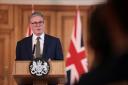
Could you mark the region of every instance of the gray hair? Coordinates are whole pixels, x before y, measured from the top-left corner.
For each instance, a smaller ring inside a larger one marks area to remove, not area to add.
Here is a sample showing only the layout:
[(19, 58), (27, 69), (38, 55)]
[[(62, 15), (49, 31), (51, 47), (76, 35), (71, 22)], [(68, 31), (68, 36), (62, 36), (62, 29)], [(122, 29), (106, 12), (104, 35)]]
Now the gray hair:
[(39, 16), (43, 18), (44, 18), (44, 15), (40, 12), (33, 12), (30, 17), (29, 20), (33, 17), (35, 16)]

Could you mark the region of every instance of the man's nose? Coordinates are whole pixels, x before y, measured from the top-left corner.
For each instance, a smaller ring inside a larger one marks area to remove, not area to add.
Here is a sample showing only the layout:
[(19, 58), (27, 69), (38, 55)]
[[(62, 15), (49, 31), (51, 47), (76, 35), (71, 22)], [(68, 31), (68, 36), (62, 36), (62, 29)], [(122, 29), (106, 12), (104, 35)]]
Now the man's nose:
[(36, 23), (36, 25), (37, 27), (41, 26), (40, 23)]

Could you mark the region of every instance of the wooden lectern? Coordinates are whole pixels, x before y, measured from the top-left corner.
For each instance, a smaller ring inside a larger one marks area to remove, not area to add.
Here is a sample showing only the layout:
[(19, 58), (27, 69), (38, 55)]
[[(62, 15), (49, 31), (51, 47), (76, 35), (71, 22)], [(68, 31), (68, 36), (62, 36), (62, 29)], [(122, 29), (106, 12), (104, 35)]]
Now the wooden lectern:
[(17, 85), (28, 85), (33, 83), (33, 85), (47, 85), (47, 83), (51, 82), (55, 82), (59, 84), (57, 85), (64, 85), (65, 81), (65, 66), (64, 61), (60, 61), (56, 60), (58, 61), (51, 61), (49, 62), (50, 66), (50, 71), (49, 73), (45, 78), (41, 79), (37, 79), (30, 74), (29, 71), (29, 67), (30, 61), (15, 61), (13, 68), (13, 72), (12, 74), (14, 77), (17, 83)]

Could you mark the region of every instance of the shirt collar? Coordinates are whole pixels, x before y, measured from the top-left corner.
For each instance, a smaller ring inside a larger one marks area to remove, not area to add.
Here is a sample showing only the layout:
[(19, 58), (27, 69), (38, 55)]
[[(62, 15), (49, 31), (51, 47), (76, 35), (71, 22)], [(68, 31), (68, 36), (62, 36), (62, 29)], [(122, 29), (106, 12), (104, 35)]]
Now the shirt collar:
[(37, 35), (33, 34), (33, 40), (36, 40), (38, 38), (36, 37), (40, 37), (40, 39), (44, 41), (44, 35), (46, 34), (42, 33), (40, 36), (35, 36)]

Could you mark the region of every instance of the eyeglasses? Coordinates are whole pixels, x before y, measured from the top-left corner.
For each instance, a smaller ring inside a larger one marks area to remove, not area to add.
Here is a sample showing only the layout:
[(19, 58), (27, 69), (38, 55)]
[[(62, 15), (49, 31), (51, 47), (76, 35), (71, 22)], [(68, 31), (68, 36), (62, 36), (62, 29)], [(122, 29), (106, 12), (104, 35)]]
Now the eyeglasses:
[(39, 26), (43, 24), (44, 22), (45, 21), (40, 21), (38, 22), (32, 22), (31, 24), (35, 26), (39, 25)]

